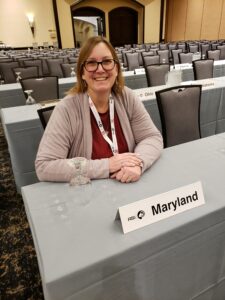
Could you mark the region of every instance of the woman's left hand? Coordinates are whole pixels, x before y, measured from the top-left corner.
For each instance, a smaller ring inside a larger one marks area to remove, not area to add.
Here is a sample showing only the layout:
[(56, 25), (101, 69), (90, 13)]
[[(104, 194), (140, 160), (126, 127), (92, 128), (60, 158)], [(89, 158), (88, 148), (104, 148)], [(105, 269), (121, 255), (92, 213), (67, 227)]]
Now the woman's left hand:
[(113, 179), (115, 179), (121, 182), (125, 183), (134, 182), (139, 180), (141, 176), (141, 167), (139, 166), (134, 166), (130, 167), (123, 167), (117, 172), (116, 172), (109, 177)]

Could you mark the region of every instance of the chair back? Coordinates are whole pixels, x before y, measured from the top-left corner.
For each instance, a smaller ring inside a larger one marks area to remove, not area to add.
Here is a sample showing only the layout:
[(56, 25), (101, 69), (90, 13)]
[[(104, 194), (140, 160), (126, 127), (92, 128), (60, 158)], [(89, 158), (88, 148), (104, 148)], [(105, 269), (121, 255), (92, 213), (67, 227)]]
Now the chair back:
[(207, 53), (207, 58), (209, 59), (220, 60), (220, 54), (221, 50), (219, 49), (215, 49), (217, 50), (208, 50)]
[(19, 76), (22, 80), (23, 79), (34, 77), (37, 77), (35, 78), (39, 77), (38, 67), (36, 66), (32, 66), (30, 67), (21, 67), (13, 68), (14, 75), (16, 80), (17, 80), (17, 74), (15, 73), (19, 73), (18, 78)]
[(147, 55), (149, 56), (144, 56), (143, 59), (144, 66), (152, 65), (154, 64), (158, 64), (160, 63), (160, 59), (159, 55)]
[(193, 63), (194, 79), (196, 80), (209, 78), (213, 78), (213, 77), (214, 59), (207, 59), (205, 60), (197, 60), (193, 61)]
[(74, 77), (76, 72), (77, 63), (65, 63), (61, 64), (62, 71), (63, 73), (63, 77)]
[(19, 62), (15, 61), (13, 62), (6, 62), (0, 63), (0, 72), (1, 76), (3, 79), (5, 84), (11, 83), (15, 83), (16, 81), (15, 74), (14, 76), (13, 68), (19, 67)]
[(158, 50), (157, 52), (158, 56), (159, 54), (160, 60), (161, 65), (163, 63), (167, 63), (168, 65), (169, 61), (169, 50)]
[(58, 99), (59, 97), (58, 77), (56, 76), (46, 76), (46, 77), (22, 79), (20, 82), (24, 93), (27, 98), (27, 96), (25, 92), (27, 90), (32, 90), (32, 96), (35, 100), (37, 102), (48, 100)]
[(48, 123), (52, 113), (55, 107), (55, 105), (51, 105), (51, 106), (44, 107), (37, 110), (37, 112), (39, 116), (41, 123), (44, 129), (46, 128), (47, 124)]
[(175, 66), (175, 64), (179, 64), (180, 63), (179, 58), (179, 53), (182, 53), (183, 50), (181, 49), (173, 49), (171, 50), (173, 63)]
[(127, 64), (128, 66), (128, 70), (131, 71), (140, 67), (139, 60), (139, 53), (135, 52), (133, 53), (126, 53)]
[(47, 59), (47, 63), (50, 77), (51, 76), (59, 76), (57, 77), (61, 78), (63, 77), (63, 73), (60, 65), (63, 63), (64, 63), (63, 58), (57, 58), (53, 59)]
[(151, 65), (145, 66), (145, 71), (147, 79), (147, 82), (149, 87), (154, 86), (165, 85), (166, 83), (166, 78), (170, 68), (169, 64), (154, 64), (156, 65)]
[(180, 53), (178, 54), (179, 60), (179, 61), (181, 64), (184, 63), (190, 63), (191, 65), (193, 58), (193, 53), (189, 52), (187, 53)]
[(202, 88), (201, 85), (182, 85), (180, 86), (172, 87), (164, 90), (156, 91), (156, 97), (161, 120), (162, 128), (162, 133), (164, 141), (164, 147), (168, 147), (176, 145), (198, 139), (201, 137), (200, 130), (200, 113), (201, 91)]
[(41, 76), (39, 77), (43, 76), (42, 61), (38, 59), (33, 59), (35, 60), (27, 60), (23, 62), (24, 66), (26, 67), (37, 66), (38, 68), (38, 76)]

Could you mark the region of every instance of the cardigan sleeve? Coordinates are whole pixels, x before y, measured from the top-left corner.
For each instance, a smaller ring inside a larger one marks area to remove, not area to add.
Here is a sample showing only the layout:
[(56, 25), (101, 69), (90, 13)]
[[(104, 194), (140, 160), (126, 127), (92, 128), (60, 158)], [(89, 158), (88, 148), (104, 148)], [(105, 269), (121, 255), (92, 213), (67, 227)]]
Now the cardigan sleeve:
[(134, 152), (139, 153), (143, 161), (143, 165), (142, 172), (149, 168), (160, 156), (163, 148), (163, 141), (162, 136), (160, 132), (156, 127), (151, 118), (149, 114), (140, 100), (132, 90), (126, 87), (125, 92), (125, 104), (127, 107), (126, 109), (128, 113), (130, 124), (133, 134), (135, 142)]

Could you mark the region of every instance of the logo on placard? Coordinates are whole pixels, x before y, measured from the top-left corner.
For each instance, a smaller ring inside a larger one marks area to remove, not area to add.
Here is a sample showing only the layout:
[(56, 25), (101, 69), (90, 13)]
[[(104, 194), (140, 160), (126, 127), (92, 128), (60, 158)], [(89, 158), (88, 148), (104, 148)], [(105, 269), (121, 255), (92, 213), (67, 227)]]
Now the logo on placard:
[(140, 210), (137, 215), (138, 218), (141, 219), (145, 216), (145, 212), (142, 210)]

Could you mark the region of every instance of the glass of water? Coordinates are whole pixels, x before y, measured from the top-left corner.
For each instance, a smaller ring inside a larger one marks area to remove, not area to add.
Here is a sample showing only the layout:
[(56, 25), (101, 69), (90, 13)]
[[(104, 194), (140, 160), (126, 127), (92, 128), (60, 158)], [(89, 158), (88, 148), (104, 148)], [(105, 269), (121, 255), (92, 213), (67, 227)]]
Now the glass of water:
[(77, 157), (71, 160), (70, 161), (70, 165), (72, 165), (74, 169), (74, 175), (71, 180), (70, 183), (71, 186), (74, 186), (83, 185), (91, 182), (89, 177), (87, 175), (88, 162), (86, 158), (82, 157)]
[(34, 91), (32, 90), (25, 90), (24, 92), (28, 95), (26, 101), (26, 105), (31, 105), (36, 103), (35, 99), (31, 96), (32, 92)]

